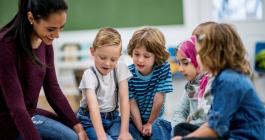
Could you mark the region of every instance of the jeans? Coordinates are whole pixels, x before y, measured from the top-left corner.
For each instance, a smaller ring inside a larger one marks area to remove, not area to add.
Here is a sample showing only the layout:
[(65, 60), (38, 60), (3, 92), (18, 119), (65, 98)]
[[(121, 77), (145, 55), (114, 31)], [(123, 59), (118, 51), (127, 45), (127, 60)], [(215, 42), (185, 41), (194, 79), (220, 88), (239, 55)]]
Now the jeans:
[[(100, 113), (102, 122), (102, 124), (106, 133), (108, 140), (117, 140), (119, 136), (120, 131), (121, 121), (118, 111), (111, 111), (113, 112), (104, 113)], [(90, 117), (89, 112), (84, 108), (80, 108), (77, 114), (77, 118), (79, 119), (85, 130), (90, 140), (97, 140), (97, 138), (96, 133), (91, 120)]]
[(132, 135), (134, 140), (147, 140), (145, 139), (152, 140), (170, 140), (171, 127), (171, 123), (163, 119), (159, 118), (157, 119), (156, 119), (152, 125), (152, 135), (149, 137), (145, 137), (141, 135), (137, 128), (132, 121), (130, 121), (129, 130), (131, 134)]
[[(39, 132), (42, 139), (43, 140), (78, 140), (78, 137), (76, 133), (70, 128), (59, 122), (44, 116), (40, 115), (34, 115), (32, 118), (33, 123), (34, 123), (36, 128)], [(17, 140), (22, 140), (22, 138), (20, 137), (18, 137)]]

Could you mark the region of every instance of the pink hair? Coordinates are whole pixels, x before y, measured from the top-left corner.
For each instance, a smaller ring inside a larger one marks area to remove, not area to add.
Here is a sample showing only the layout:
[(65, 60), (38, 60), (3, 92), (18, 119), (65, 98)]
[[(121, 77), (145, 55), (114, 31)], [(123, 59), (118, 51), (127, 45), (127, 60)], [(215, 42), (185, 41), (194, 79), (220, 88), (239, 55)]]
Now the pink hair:
[(199, 66), (196, 59), (196, 55), (195, 42), (196, 37), (195, 36), (191, 36), (188, 40), (183, 41), (179, 46), (177, 51), (178, 51), (185, 57), (191, 59), (191, 62), (195, 67), (197, 70)]
[[(177, 51), (178, 51), (185, 57), (190, 59), (191, 61), (191, 62), (197, 70), (199, 73), (199, 65), (198, 65), (196, 57), (197, 53), (195, 48), (195, 44), (196, 38), (194, 35), (192, 36), (188, 39), (182, 42), (178, 47)], [(199, 88), (198, 98), (202, 98), (204, 96), (206, 87), (208, 83), (209, 79), (209, 78), (208, 74), (203, 74), (202, 78), (200, 79)]]

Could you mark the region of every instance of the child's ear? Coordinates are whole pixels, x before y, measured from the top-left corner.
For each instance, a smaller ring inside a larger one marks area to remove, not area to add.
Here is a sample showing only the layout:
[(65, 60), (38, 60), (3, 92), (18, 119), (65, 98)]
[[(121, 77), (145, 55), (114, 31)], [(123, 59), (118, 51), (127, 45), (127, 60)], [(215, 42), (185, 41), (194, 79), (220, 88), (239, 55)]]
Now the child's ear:
[(90, 47), (90, 52), (93, 57), (94, 55), (95, 49), (92, 47)]

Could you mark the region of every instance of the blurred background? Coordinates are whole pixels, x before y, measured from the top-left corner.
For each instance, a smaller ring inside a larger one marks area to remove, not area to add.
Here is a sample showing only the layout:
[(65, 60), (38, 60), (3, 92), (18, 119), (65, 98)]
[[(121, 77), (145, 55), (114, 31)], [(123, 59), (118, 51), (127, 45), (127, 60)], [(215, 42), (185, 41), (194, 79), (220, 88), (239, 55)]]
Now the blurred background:
[[(123, 54), (119, 61), (124, 61), (128, 65), (132, 63), (131, 59), (127, 54), (126, 50), (128, 42), (131, 37), (133, 32), (140, 27), (145, 25), (158, 27), (164, 33), (166, 40), (166, 46), (171, 56), (169, 61), (171, 65), (171, 69), (173, 76), (174, 91), (166, 97), (166, 117), (170, 120), (174, 109), (177, 104), (180, 97), (183, 93), (186, 81), (178, 71), (178, 66), (175, 62), (174, 49), (178, 43), (184, 40), (190, 36), (193, 29), (199, 24), (206, 21), (226, 22), (234, 25), (241, 37), (248, 53), (248, 57), (254, 72), (253, 82), (262, 101), (265, 102), (265, 21), (264, 0), (132, 0), (67, 0), (69, 6), (67, 23), (64, 30), (60, 35), (60, 38), (54, 42), (55, 57), (56, 69), (59, 83), (64, 93), (68, 99), (75, 112), (79, 107), (80, 94), (77, 88), (83, 70), (91, 65), (91, 56), (89, 52), (89, 48), (92, 43), (99, 28), (108, 26), (116, 28), (122, 35)], [(0, 27), (7, 23), (15, 14), (17, 10), (18, 1), (0, 0)], [(42, 93), (39, 102), (39, 107), (51, 110)]]

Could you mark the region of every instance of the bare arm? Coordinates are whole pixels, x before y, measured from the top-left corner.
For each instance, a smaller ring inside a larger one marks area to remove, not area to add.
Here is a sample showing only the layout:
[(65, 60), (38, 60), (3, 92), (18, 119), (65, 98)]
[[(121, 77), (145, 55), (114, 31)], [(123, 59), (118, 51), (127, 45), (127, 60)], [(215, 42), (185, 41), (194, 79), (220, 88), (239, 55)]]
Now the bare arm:
[(100, 113), (99, 107), (96, 96), (95, 92), (92, 90), (88, 89), (84, 91), (86, 96), (87, 96), (87, 103), (90, 116), (93, 126), (96, 132), (97, 138), (101, 140), (102, 139), (107, 139), (106, 136), (105, 131), (103, 127), (101, 118)]
[(139, 132), (140, 131), (142, 134), (142, 124), (143, 126), (140, 113), (137, 103), (133, 98), (131, 101), (130, 99), (130, 107), (131, 117)]
[(129, 104), (128, 89), (128, 81), (126, 80), (124, 80), (119, 83), (119, 90), (120, 104), (121, 108), (120, 106), (121, 116), (121, 126), (119, 139), (126, 139), (131, 138), (130, 134), (129, 133), (129, 122), (130, 108)]
[(148, 123), (152, 124), (159, 115), (161, 110), (161, 108), (163, 104), (164, 100), (164, 96), (166, 96), (162, 93), (156, 93), (156, 95), (155, 95), (153, 104), (151, 114), (149, 118), (147, 123)]
[(88, 140), (88, 139), (87, 135), (85, 131), (80, 123), (77, 124), (73, 126), (75, 127), (73, 127), (79, 138), (79, 140)]
[(207, 122), (202, 125), (202, 126), (192, 133), (186, 136), (187, 137), (210, 137), (217, 138), (218, 136), (216, 132), (208, 126), (208, 123)]
[(164, 94), (162, 93), (156, 93), (156, 95), (155, 95), (153, 104), (150, 116), (146, 124), (143, 125), (143, 129), (142, 131), (143, 135), (147, 136), (151, 136), (152, 132), (152, 125), (155, 120), (156, 120), (160, 113), (162, 105), (163, 105), (164, 98)]

